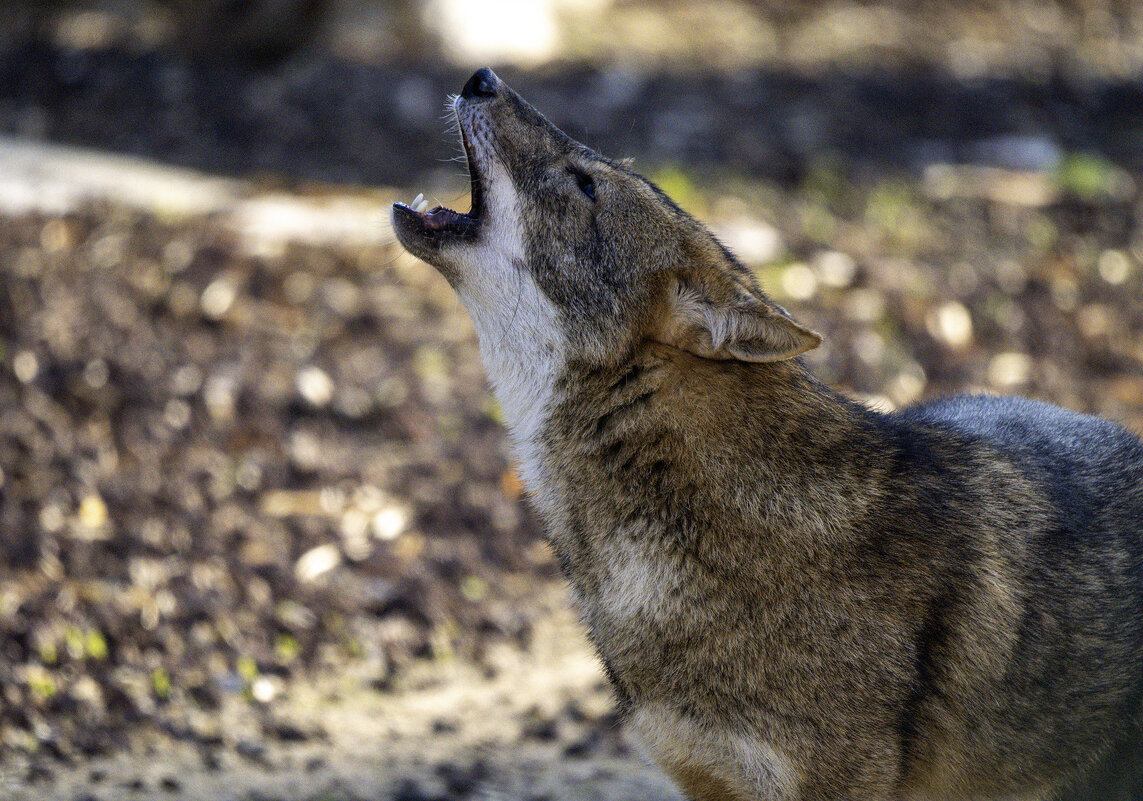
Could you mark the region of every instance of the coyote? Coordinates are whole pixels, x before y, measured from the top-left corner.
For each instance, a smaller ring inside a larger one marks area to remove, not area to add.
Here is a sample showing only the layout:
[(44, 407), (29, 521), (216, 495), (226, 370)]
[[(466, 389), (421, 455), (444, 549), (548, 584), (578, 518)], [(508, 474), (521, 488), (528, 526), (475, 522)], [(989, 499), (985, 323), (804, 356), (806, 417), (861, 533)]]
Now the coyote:
[(393, 206), (392, 223), (402, 246), (443, 273), (468, 310), (529, 491), (615, 693), (625, 724), (655, 761), (696, 801), (1038, 800), (1055, 797), (1090, 766), (1105, 779), (1122, 778), (1100, 756), (1133, 752), (1143, 697), (1143, 442), (1114, 423), (1025, 399), (963, 395), (879, 414), (819, 384), (798, 356), (822, 340), (764, 294), (749, 271), (701, 225), (646, 179), (568, 138), (486, 68), (475, 72), (453, 104), (469, 166), (473, 206), (467, 214), (418, 202)]

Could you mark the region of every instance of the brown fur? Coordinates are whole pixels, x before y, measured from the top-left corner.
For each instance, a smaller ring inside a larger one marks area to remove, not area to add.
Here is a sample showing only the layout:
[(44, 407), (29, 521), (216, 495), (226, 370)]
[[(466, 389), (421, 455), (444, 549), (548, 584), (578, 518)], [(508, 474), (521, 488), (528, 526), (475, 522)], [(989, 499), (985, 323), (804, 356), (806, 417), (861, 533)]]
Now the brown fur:
[(821, 341), (763, 294), (751, 275), (703, 228), (644, 179), (565, 137), (495, 77), (482, 70), (456, 104), (474, 174), (474, 213), (454, 230), (434, 228), (444, 212), (393, 212), (401, 242), (442, 270), (469, 306), (535, 502), (548, 522), (549, 536), (633, 733), (696, 801), (1045, 798), (1109, 747), (1135, 734), (1143, 691), (1143, 442), (1107, 422), (1016, 399), (956, 398), (882, 416), (817, 383), (797, 355)]
[(696, 801), (749, 801), (740, 795), (735, 793), (723, 782), (714, 776), (707, 770), (685, 765), (675, 767), (667, 766), (666, 771), (675, 781), (683, 791)]

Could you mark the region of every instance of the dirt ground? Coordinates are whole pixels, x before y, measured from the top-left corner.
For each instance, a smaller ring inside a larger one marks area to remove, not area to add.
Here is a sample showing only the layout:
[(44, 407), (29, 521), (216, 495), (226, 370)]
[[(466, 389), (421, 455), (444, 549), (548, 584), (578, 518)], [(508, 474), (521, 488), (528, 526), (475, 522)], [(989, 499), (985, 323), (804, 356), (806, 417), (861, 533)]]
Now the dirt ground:
[[(0, 50), (0, 245), (0, 797), (16, 799), (177, 799), (411, 801), (416, 799), (678, 799), (626, 741), (512, 465), (467, 318), (442, 278), (399, 251), (387, 226), (387, 205), (420, 192), (463, 208), (466, 185), (440, 104), (464, 79), (461, 70), (422, 63), (357, 65), (309, 52), (270, 68), (201, 67), (162, 52), (70, 51), (27, 42)], [(963, 390), (1024, 393), (1115, 418), (1143, 433), (1143, 238), (1140, 234), (1143, 127), (1139, 83), (1105, 74), (963, 80), (933, 72), (663, 70), (568, 64), (506, 74), (561, 125), (647, 172), (755, 268), (769, 292), (827, 339), (809, 360), (828, 382), (883, 408)]]

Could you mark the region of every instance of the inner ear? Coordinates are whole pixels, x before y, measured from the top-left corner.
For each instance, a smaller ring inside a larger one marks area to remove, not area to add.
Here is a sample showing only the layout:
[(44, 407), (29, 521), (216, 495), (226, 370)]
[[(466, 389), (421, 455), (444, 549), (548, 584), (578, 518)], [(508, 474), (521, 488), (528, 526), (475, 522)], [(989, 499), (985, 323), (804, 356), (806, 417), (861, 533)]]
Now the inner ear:
[(731, 281), (717, 293), (677, 278), (670, 289), (665, 319), (657, 337), (662, 341), (703, 358), (755, 362), (773, 362), (792, 358), (819, 345), (822, 340), (820, 335), (794, 321), (781, 308), (735, 281)]

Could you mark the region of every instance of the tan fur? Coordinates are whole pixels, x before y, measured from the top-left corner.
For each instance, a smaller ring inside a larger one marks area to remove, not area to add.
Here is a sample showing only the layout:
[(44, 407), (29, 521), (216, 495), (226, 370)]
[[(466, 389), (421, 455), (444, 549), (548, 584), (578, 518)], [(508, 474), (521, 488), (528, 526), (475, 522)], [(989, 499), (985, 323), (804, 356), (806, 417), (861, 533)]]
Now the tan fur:
[(928, 801), (1044, 799), (1104, 752), (1133, 755), (1129, 747), (1143, 702), (1143, 442), (1107, 422), (1013, 399), (955, 398), (884, 416), (855, 404), (818, 383), (797, 356), (821, 341), (763, 294), (751, 274), (702, 227), (642, 177), (568, 139), (487, 70), (476, 73), (455, 105), (474, 177), (474, 213), (393, 211), (400, 241), (449, 277), (479, 324), (481, 350), (525, 466), (526, 481), (633, 735), (696, 801)]
[(679, 785), (681, 789), (696, 801), (749, 801), (748, 798), (733, 792), (727, 785), (704, 768), (683, 765), (681, 766), (667, 766), (666, 771)]

